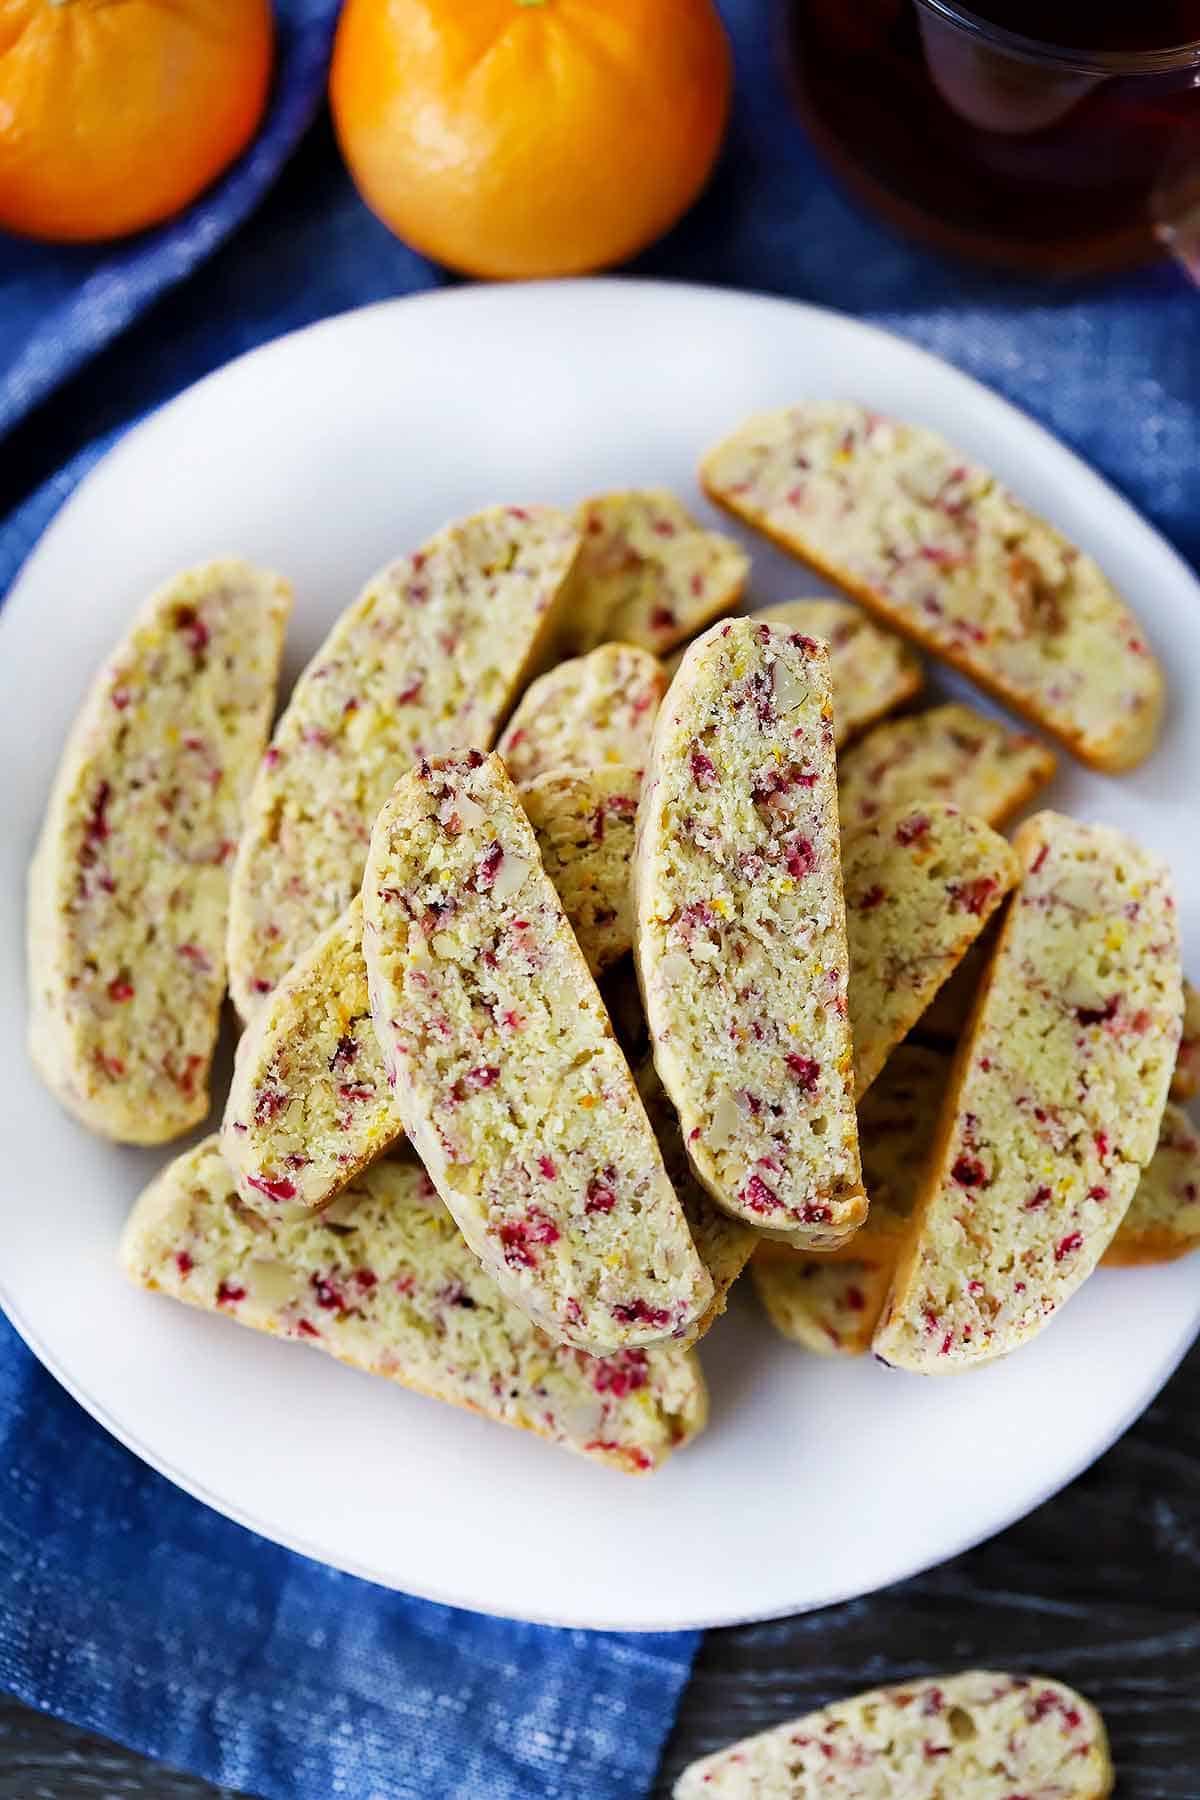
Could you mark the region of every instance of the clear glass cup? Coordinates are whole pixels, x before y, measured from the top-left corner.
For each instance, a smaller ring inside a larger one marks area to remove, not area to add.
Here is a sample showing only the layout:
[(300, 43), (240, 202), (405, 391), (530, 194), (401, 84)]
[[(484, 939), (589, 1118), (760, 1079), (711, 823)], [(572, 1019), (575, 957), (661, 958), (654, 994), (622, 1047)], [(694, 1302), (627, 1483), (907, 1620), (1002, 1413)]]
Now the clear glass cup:
[(1200, 0), (976, 0), (973, 10), (949, 0), (790, 0), (787, 12), (787, 52), (801, 115), (815, 142), (848, 185), (899, 226), (946, 250), (987, 263), (1046, 274), (1078, 275), (1128, 266), (1170, 249), (1200, 281)]

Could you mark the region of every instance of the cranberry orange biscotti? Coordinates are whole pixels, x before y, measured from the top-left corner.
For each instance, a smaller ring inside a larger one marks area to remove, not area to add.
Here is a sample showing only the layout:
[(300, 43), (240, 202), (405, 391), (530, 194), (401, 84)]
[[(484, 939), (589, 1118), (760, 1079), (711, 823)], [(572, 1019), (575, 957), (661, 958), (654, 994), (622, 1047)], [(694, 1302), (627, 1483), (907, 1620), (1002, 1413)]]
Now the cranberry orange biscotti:
[(587, 654), (564, 661), (530, 684), (496, 746), (513, 780), (521, 784), (551, 769), (589, 770), (617, 764), (640, 771), (644, 766), (655, 716), (666, 686), (665, 672), (653, 654), (634, 645), (608, 642)]
[(712, 1283), (697, 1255), (635, 1086), (586, 963), (540, 860), (536, 839), (499, 757), (473, 753), (416, 765), (397, 785), (375, 824), (362, 891), (365, 954), (374, 1027), (405, 1129), (469, 1244), (509, 1297), (563, 1342), (600, 1354), (685, 1334), (711, 1304)]
[(782, 602), (759, 609), (752, 617), (823, 640), (828, 643), (833, 691), (835, 741), (839, 749), (920, 692), (924, 678), (920, 658), (902, 638), (880, 626), (853, 602), (818, 598)]
[(833, 1247), (851, 1235), (865, 1215), (853, 1101), (852, 1054), (846, 1000), (848, 960), (841, 876), (828, 654), (817, 641), (741, 617), (714, 626), (690, 647), (658, 716), (638, 821), (635, 861), (635, 950), (658, 1074), (679, 1115), (687, 1149), (698, 1178), (723, 1208), (757, 1230), (806, 1248)]
[[(362, 939), (361, 901), (357, 897), (288, 971), (247, 1027), (240, 1040), (222, 1128), (222, 1147), (245, 1201), (276, 1213), (317, 1208), (404, 1132), (371, 1021)], [(630, 770), (610, 769), (588, 774), (550, 774), (517, 791), (534, 828), (545, 866), (593, 974), (629, 951), (632, 938), (631, 863), (639, 778)]]
[(920, 1800), (1108, 1800), (1114, 1779), (1103, 1722), (1097, 1711), (1074, 1690), (1044, 1677), (974, 1671), (954, 1675), (923, 1678), (857, 1695), (731, 1746), (689, 1766), (675, 1785), (675, 1800)]
[(1172, 1099), (1185, 1101), (1193, 1097), (1200, 1088), (1200, 989), (1185, 979), (1183, 1031), (1171, 1086)]
[(1035, 1336), (1088, 1275), (1109, 1246), (1154, 1151), (1180, 1033), (1182, 998), (1177, 926), (1171, 880), (1165, 864), (1117, 831), (1044, 811), (1024, 823), (1013, 842), (1023, 871), (954, 1070), (889, 1300), (875, 1338), (875, 1351), (886, 1362), (925, 1374), (946, 1373), (1003, 1355)]
[(1046, 746), (958, 703), (948, 704), (882, 723), (839, 758), (839, 808), (844, 832), (869, 822), (883, 810), (932, 798), (945, 801), (998, 827), (1026, 805), (1054, 775), (1055, 757)]
[(1088, 765), (1113, 773), (1140, 762), (1154, 746), (1163, 710), (1165, 682), (1140, 624), (1097, 565), (996, 481), (931, 431), (881, 417), (858, 405), (817, 402), (753, 418), (703, 460), (700, 478), (710, 497), (846, 587), (886, 623), (904, 632), (1061, 741)]
[(860, 1098), (883, 1067), (889, 1055), (913, 1027), (1018, 879), (1018, 864), (1009, 844), (980, 819), (933, 802), (886, 812), (844, 839), (842, 867), (850, 964), (848, 999), (854, 1053), (855, 1093)]
[(268, 1333), (297, 1341), (419, 1392), (527, 1430), (629, 1473), (649, 1472), (702, 1429), (706, 1414), (705, 1390), (696, 1359), (677, 1346), (628, 1350), (600, 1360), (551, 1342), (481, 1269), (424, 1172), (415, 1162), (383, 1161), (360, 1177), (321, 1214), (293, 1221), (265, 1220), (242, 1205), (214, 1137), (175, 1160), (140, 1197), (126, 1225), (119, 1254), (126, 1273), (140, 1285)]
[(565, 640), (571, 649), (585, 651), (614, 639), (638, 645), (661, 656), (737, 605), (749, 576), (750, 560), (738, 543), (723, 534), (702, 529), (673, 494), (663, 489), (608, 493), (582, 502), (573, 516), (583, 538), (569, 617), (564, 620)]
[(1154, 1155), (1144, 1172), (1119, 1229), (1103, 1259), (1106, 1266), (1130, 1266), (1174, 1261), (1200, 1246), (1200, 1135), (1186, 1113), (1177, 1105), (1169, 1102), (1164, 1110)]
[(28, 929), (31, 1055), (46, 1084), (81, 1121), (106, 1136), (129, 1143), (161, 1143), (189, 1129), (209, 1111), (208, 1080), (225, 986), (225, 940), (231, 873), (247, 793), (270, 727), (290, 589), (278, 576), (226, 559), (186, 571), (153, 595), (97, 677), (67, 741), (30, 875)]
[(255, 780), (234, 873), (229, 942), (230, 986), (238, 1012), (247, 1021), (295, 960), (350, 902), (360, 882), (373, 820), (395, 781), (413, 760), (463, 744), (489, 746), (513, 699), (548, 648), (561, 598), (578, 550), (578, 533), (563, 514), (550, 507), (494, 507), (447, 526), (418, 551), (381, 571), (340, 618), (296, 685)]
[(790, 1251), (785, 1257), (756, 1255), (750, 1267), (753, 1286), (772, 1326), (785, 1338), (820, 1356), (861, 1355), (868, 1350), (891, 1280), (891, 1266), (852, 1260), (836, 1260), (806, 1252)]

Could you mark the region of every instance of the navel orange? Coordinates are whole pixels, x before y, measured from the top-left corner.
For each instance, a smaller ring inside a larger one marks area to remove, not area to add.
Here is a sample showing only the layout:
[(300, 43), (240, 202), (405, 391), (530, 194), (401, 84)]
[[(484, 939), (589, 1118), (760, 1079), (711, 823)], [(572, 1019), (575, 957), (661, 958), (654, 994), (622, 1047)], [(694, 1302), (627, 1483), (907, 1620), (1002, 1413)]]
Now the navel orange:
[(389, 227), (420, 251), (463, 272), (490, 277), (531, 277), (579, 272), (619, 262), (658, 236), (682, 214), (703, 186), (720, 145), (728, 112), (732, 58), (713, 0), (346, 0), (336, 39), (330, 90), (336, 128), (347, 163), (364, 199)]

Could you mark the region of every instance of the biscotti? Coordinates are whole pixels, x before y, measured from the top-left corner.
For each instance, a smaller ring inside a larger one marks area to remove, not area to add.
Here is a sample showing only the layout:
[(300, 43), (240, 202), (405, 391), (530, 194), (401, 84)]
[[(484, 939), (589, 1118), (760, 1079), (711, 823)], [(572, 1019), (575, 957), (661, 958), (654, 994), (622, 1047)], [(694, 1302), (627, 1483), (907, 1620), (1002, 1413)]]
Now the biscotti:
[(733, 1745), (688, 1767), (675, 1786), (677, 1800), (903, 1800), (1107, 1800), (1114, 1778), (1103, 1721), (1094, 1707), (1072, 1689), (1041, 1676), (974, 1671), (954, 1675), (927, 1677), (857, 1695)]
[(783, 602), (758, 609), (752, 617), (825, 641), (829, 647), (834, 709), (835, 741), (839, 749), (860, 735), (884, 716), (913, 698), (921, 689), (924, 678), (920, 658), (902, 638), (880, 626), (853, 602), (821, 598)]
[(850, 965), (848, 993), (856, 1094), (861, 1099), (893, 1050), (915, 1024), (1018, 879), (1018, 865), (1010, 846), (981, 820), (933, 802), (887, 812), (855, 832), (844, 843), (842, 865)]
[(839, 758), (839, 808), (844, 832), (869, 822), (884, 810), (929, 799), (940, 799), (997, 827), (1026, 805), (1054, 775), (1054, 754), (1030, 736), (1012, 730), (955, 702), (882, 723)]
[(564, 630), (566, 647), (584, 652), (611, 640), (635, 644), (661, 656), (737, 605), (749, 577), (749, 557), (732, 538), (700, 527), (673, 493), (660, 489), (608, 493), (583, 502), (574, 514), (583, 542)]
[(1200, 990), (1189, 981), (1184, 981), (1184, 1008), (1182, 1036), (1171, 1086), (1172, 1099), (1185, 1101), (1193, 1097), (1200, 1088)]
[(1164, 705), (1164, 679), (1139, 623), (1094, 561), (1025, 507), (990, 474), (929, 430), (882, 417), (854, 404), (816, 402), (753, 418), (703, 460), (700, 477), (710, 497), (837, 581), (880, 617), (947, 661), (1100, 770), (1116, 772), (1142, 760), (1154, 745)]
[(529, 686), (496, 746), (513, 780), (521, 784), (552, 769), (590, 770), (617, 765), (643, 770), (655, 716), (667, 683), (662, 665), (647, 651), (629, 644), (609, 643), (581, 656), (560, 663)]
[(676, 1346), (629, 1350), (598, 1360), (551, 1342), (484, 1274), (419, 1164), (387, 1159), (360, 1177), (324, 1213), (293, 1221), (266, 1220), (241, 1205), (215, 1139), (210, 1138), (172, 1163), (139, 1198), (124, 1231), (120, 1255), (125, 1272), (137, 1283), (258, 1330), (302, 1343), (411, 1389), (529, 1431), (628, 1473), (649, 1472), (702, 1429), (707, 1409), (702, 1377), (694, 1357)]
[[(222, 1150), (236, 1174), (243, 1200), (277, 1214), (318, 1207), (401, 1136), (403, 1131), (371, 1020), (362, 938), (361, 902), (357, 897), (284, 976), (241, 1036), (222, 1128)], [(634, 770), (610, 769), (586, 775), (550, 774), (517, 791), (535, 830), (546, 871), (555, 885), (582, 952), (594, 974), (629, 951), (632, 937), (631, 865), (639, 780)]]
[(406, 1131), (470, 1245), (505, 1293), (561, 1341), (601, 1354), (687, 1333), (711, 1304), (712, 1284), (697, 1255), (627, 1064), (616, 1043), (601, 999), (540, 859), (536, 839), (499, 757), (470, 752), (455, 759), (423, 761), (398, 783), (375, 824), (362, 891), (365, 957), (375, 1031)]
[(249, 787), (269, 730), (291, 589), (279, 577), (230, 558), (188, 570), (154, 593), (99, 674), (68, 738), (30, 875), (28, 925), (31, 1055), (45, 1082), (77, 1118), (102, 1135), (129, 1143), (163, 1143), (187, 1130), (207, 1114), (209, 1073), (225, 986), (225, 943), (231, 873)]
[(1169, 1102), (1164, 1110), (1154, 1155), (1141, 1177), (1133, 1199), (1103, 1260), (1106, 1265), (1127, 1266), (1176, 1260), (1200, 1246), (1200, 1136), (1186, 1113), (1177, 1105)]
[(462, 745), (488, 747), (516, 695), (551, 645), (559, 602), (579, 548), (578, 533), (563, 514), (549, 507), (494, 507), (442, 529), (420, 550), (380, 572), (333, 628), (293, 690), (254, 783), (235, 869), (229, 935), (230, 987), (238, 1012), (247, 1021), (296, 959), (351, 901), (360, 881), (373, 819), (397, 778), (414, 760)]
[(690, 647), (658, 716), (639, 816), (635, 871), (635, 950), (658, 1073), (678, 1112), (691, 1163), (705, 1188), (735, 1218), (803, 1248), (832, 1247), (851, 1235), (866, 1214), (857, 1143), (846, 992), (848, 966), (840, 862), (828, 654), (817, 641), (742, 618), (716, 624)]
[(1043, 811), (1024, 823), (1013, 842), (1024, 874), (1009, 909), (968, 1034), (960, 1047), (932, 1152), (874, 1347), (881, 1359), (921, 1373), (946, 1373), (1005, 1354), (1035, 1336), (1086, 1277), (1109, 1246), (1155, 1147), (1180, 1033), (1182, 996), (1175, 902), (1166, 865), (1118, 832)]
[(771, 1324), (781, 1335), (820, 1356), (861, 1355), (868, 1350), (891, 1280), (890, 1266), (850, 1260), (834, 1260), (807, 1252), (790, 1251), (784, 1256), (764, 1256), (760, 1250), (751, 1265), (752, 1284)]

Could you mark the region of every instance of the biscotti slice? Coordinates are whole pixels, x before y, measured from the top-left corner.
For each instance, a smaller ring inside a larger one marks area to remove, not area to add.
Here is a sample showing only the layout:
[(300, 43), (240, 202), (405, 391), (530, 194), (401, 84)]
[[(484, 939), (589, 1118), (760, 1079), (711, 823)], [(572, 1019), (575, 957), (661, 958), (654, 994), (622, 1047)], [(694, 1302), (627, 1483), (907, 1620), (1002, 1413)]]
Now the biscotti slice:
[(656, 713), (666, 686), (666, 674), (652, 653), (631, 644), (607, 643), (587, 654), (564, 661), (530, 684), (496, 746), (513, 780), (521, 784), (552, 769), (590, 770), (615, 765), (643, 770)]
[(175, 1160), (140, 1197), (126, 1225), (119, 1254), (126, 1273), (138, 1284), (268, 1333), (300, 1342), (433, 1398), (459, 1405), (631, 1473), (649, 1472), (704, 1427), (706, 1392), (696, 1360), (679, 1346), (629, 1350), (598, 1360), (552, 1342), (485, 1275), (419, 1164), (387, 1159), (365, 1173), (321, 1214), (289, 1221), (266, 1220), (242, 1205), (214, 1137)]
[(473, 1250), (511, 1298), (561, 1341), (601, 1354), (687, 1333), (711, 1304), (713, 1286), (697, 1255), (635, 1086), (586, 963), (540, 860), (534, 834), (499, 757), (470, 752), (457, 758), (422, 762), (398, 783), (375, 824), (363, 887), (364, 944), (373, 1022), (406, 1131)]
[(791, 1251), (785, 1256), (763, 1256), (761, 1250), (750, 1266), (753, 1286), (771, 1324), (781, 1335), (818, 1356), (860, 1355), (867, 1352), (891, 1282), (891, 1267), (852, 1260), (833, 1260), (807, 1252)]
[(953, 1675), (929, 1677), (864, 1693), (732, 1745), (689, 1766), (674, 1787), (675, 1800), (880, 1800), (1107, 1800), (1114, 1778), (1103, 1721), (1096, 1710), (1074, 1690), (1044, 1677), (975, 1671)]
[[(222, 1128), (222, 1147), (247, 1202), (280, 1213), (319, 1206), (399, 1137), (403, 1131), (371, 1020), (362, 939), (361, 901), (357, 897), (284, 976), (241, 1036)], [(630, 871), (640, 777), (632, 770), (612, 769), (586, 774), (550, 774), (517, 791), (536, 832), (543, 861), (594, 975), (630, 950), (632, 936)]]
[(1185, 1101), (1193, 1097), (1200, 1088), (1200, 989), (1185, 979), (1183, 1029), (1177, 1059), (1171, 1082), (1171, 1097), (1178, 1101)]
[(844, 842), (842, 867), (850, 964), (848, 999), (854, 1054), (855, 1093), (861, 1099), (893, 1050), (910, 1031), (1018, 879), (1018, 864), (1009, 844), (981, 820), (933, 802), (884, 813)]
[(639, 816), (635, 872), (635, 950), (658, 1074), (679, 1115), (689, 1155), (700, 1182), (733, 1217), (803, 1248), (833, 1247), (853, 1233), (865, 1215), (853, 1101), (852, 1051), (847, 1016), (847, 953), (840, 864), (828, 654), (817, 641), (744, 618), (718, 623), (690, 647), (658, 716)]
[(817, 598), (782, 602), (757, 610), (752, 617), (826, 641), (829, 647), (833, 691), (835, 740), (839, 749), (920, 692), (924, 678), (920, 658), (903, 639), (878, 624), (853, 602)]
[(560, 599), (578, 551), (579, 536), (565, 515), (550, 507), (494, 507), (447, 526), (418, 551), (380, 572), (340, 618), (296, 685), (255, 780), (234, 873), (229, 942), (230, 986), (238, 1011), (247, 1021), (296, 959), (351, 901), (361, 879), (372, 822), (398, 776), (415, 760), (464, 744), (488, 747), (516, 695), (549, 647)]
[(1186, 1113), (1177, 1105), (1169, 1103), (1164, 1110), (1155, 1152), (1139, 1183), (1133, 1199), (1117, 1233), (1103, 1259), (1106, 1265), (1127, 1266), (1176, 1260), (1200, 1246), (1200, 1136)]
[(843, 831), (850, 832), (891, 808), (930, 799), (943, 800), (998, 827), (1028, 803), (1054, 775), (1055, 757), (1046, 746), (960, 704), (952, 703), (882, 723), (839, 758), (839, 806)]
[(649, 1120), (661, 1150), (667, 1173), (681, 1204), (696, 1249), (713, 1282), (713, 1298), (709, 1308), (685, 1338), (689, 1344), (698, 1341), (726, 1309), (729, 1291), (761, 1241), (757, 1233), (716, 1206), (695, 1178), (690, 1166), (675, 1111), (663, 1088), (649, 1054), (636, 1068), (636, 1081)]
[(208, 1080), (225, 986), (225, 942), (231, 875), (248, 790), (269, 731), (291, 589), (279, 576), (230, 558), (191, 569), (156, 591), (102, 669), (69, 735), (30, 873), (28, 927), (31, 1055), (44, 1081), (71, 1112), (93, 1130), (118, 1141), (149, 1144), (168, 1141), (201, 1120), (209, 1109)]
[(609, 641), (621, 640), (662, 655), (738, 604), (748, 579), (750, 564), (745, 551), (730, 537), (700, 527), (676, 496), (663, 489), (608, 493), (582, 502), (574, 515), (583, 539), (569, 617), (563, 622), (568, 647), (582, 652)]
[(700, 478), (709, 496), (848, 589), (891, 627), (901, 630), (1061, 741), (1087, 764), (1113, 773), (1141, 761), (1154, 746), (1163, 710), (1165, 681), (1140, 624), (1097, 565), (1001, 486), (997, 479), (929, 430), (881, 417), (855, 404), (816, 402), (753, 418), (703, 460)]
[(887, 1362), (922, 1373), (946, 1373), (1005, 1354), (1035, 1336), (1086, 1277), (1109, 1246), (1154, 1150), (1180, 1034), (1182, 995), (1175, 904), (1169, 872), (1161, 861), (1117, 831), (1043, 811), (1024, 823), (1013, 840), (1024, 874), (1008, 911), (969, 1031), (961, 1044), (891, 1295), (875, 1339), (875, 1352)]

